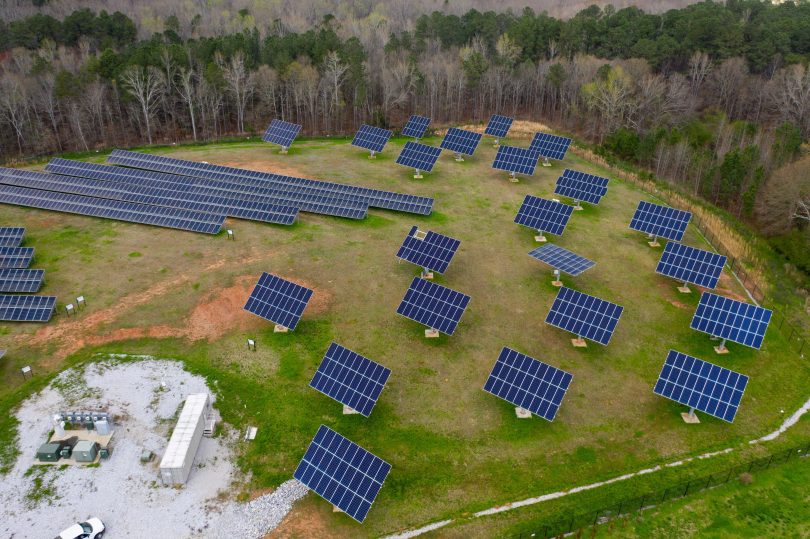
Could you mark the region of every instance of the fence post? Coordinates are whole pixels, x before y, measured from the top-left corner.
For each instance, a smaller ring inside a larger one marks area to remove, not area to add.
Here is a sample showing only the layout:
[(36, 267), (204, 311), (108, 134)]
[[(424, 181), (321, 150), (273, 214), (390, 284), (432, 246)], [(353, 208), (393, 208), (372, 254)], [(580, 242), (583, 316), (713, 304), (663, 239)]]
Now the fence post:
[(688, 481), (685, 488), (683, 496), (686, 496), (688, 493), (691, 481)]

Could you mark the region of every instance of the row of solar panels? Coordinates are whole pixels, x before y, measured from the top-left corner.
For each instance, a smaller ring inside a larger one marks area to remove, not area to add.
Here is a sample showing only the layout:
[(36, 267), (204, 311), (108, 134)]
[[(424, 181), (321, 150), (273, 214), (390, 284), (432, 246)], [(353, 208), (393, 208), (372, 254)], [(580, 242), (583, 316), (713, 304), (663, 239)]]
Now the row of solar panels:
[(38, 269), (29, 269), (34, 253), (34, 249), (30, 247), (21, 247), (25, 233), (25, 228), (19, 227), (0, 227), (0, 321), (31, 322), (42, 322), (50, 320), (55, 308), (56, 297), (44, 296), (21, 296), (15, 294), (32, 294), (39, 291), (44, 281), (44, 270)]

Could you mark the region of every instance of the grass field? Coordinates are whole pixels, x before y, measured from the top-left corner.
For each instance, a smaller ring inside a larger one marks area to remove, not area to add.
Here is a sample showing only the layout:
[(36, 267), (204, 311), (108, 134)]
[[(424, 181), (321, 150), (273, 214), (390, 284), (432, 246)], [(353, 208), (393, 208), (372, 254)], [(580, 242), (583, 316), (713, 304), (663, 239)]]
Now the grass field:
[[(41, 293), (58, 295), (61, 305), (82, 294), (88, 298), (88, 309), (75, 318), (58, 317), (49, 324), (0, 326), (0, 347), (12, 350), (2, 365), (2, 414), (40, 381), (23, 383), (18, 368), (29, 363), (40, 377), (103, 352), (145, 353), (183, 360), (189, 368), (216, 383), (223, 418), (239, 430), (251, 424), (260, 427), (256, 441), (242, 448), (239, 464), (252, 475), (243, 492), (273, 487), (289, 478), (320, 423), (328, 425), (391, 463), (393, 470), (362, 527), (313, 496), (304, 502), (329, 535), (372, 536), (619, 474), (680, 457), (739, 443), (769, 432), (805, 400), (810, 372), (773, 327), (760, 352), (730, 343), (731, 354), (719, 358), (711, 349), (717, 343), (688, 327), (700, 294), (679, 295), (676, 282), (653, 273), (661, 250), (648, 247), (644, 235), (627, 226), (642, 193), (613, 180), (601, 205), (574, 214), (564, 236), (550, 240), (598, 262), (595, 267), (577, 278), (563, 277), (566, 285), (623, 305), (625, 310), (610, 345), (573, 349), (567, 332), (543, 324), (556, 293), (549, 268), (526, 256), (535, 247), (534, 232), (511, 222), (525, 194), (550, 197), (562, 164), (511, 184), (504, 173), (490, 169), (495, 150), (486, 142), (463, 164), (444, 153), (431, 174), (414, 181), (412, 171), (393, 163), (405, 140), (394, 140), (375, 161), (346, 141), (315, 140), (297, 143), (286, 157), (259, 142), (156, 150), (176, 157), (343, 182), (435, 197), (434, 213), (428, 218), (373, 209), (361, 223), (304, 213), (296, 226), (284, 227), (232, 220), (236, 240), (5, 206), (0, 207), (0, 224), (27, 226), (27, 245), (37, 248), (33, 267), (46, 269), (47, 284)], [(423, 327), (396, 314), (396, 307), (419, 268), (398, 262), (394, 253), (412, 224), (461, 239), (461, 247), (447, 273), (435, 281), (473, 297), (455, 335), (427, 341)], [(684, 408), (652, 394), (652, 387), (670, 347), (748, 374), (752, 378), (734, 425), (702, 415), (700, 426), (686, 426), (679, 417)], [(555, 422), (516, 420), (513, 407), (481, 390), (501, 347), (508, 346), (574, 373), (573, 382)], [(309, 380), (332, 339), (393, 369), (390, 381), (371, 417), (342, 416), (340, 405), (307, 387)], [(241, 311), (248, 292), (263, 270), (296, 280), (316, 290), (313, 300), (295, 332), (274, 335), (272, 325)], [(717, 292), (743, 300), (746, 293), (726, 270)], [(570, 153), (564, 166), (607, 175)], [(684, 240), (688, 245), (707, 247), (691, 226)], [(259, 350), (250, 353), (245, 346), (246, 337), (256, 338)]]

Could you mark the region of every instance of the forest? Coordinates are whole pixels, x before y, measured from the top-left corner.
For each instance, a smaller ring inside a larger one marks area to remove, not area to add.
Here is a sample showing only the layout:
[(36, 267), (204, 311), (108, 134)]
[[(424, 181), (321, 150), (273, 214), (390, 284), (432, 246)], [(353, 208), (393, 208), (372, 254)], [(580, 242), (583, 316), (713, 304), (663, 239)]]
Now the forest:
[(440, 126), (483, 121), (492, 111), (542, 122), (589, 143), (606, 158), (627, 162), (725, 209), (780, 240), (776, 243), (801, 267), (810, 272), (810, 163), (800, 155), (810, 132), (810, 1), (775, 3), (753, 0), (695, 3), (656, 14), (636, 7), (589, 6), (565, 20), (529, 8), (492, 11), (445, 9), (427, 12), (395, 2), (364, 12), (334, 4), (335, 13), (326, 12), (323, 3), (298, 2), (287, 18), (256, 17), (248, 6), (227, 14), (227, 31), (213, 25), (205, 3), (182, 3), (184, 12), (150, 16), (135, 20), (127, 13), (79, 8), (59, 18), (46, 0), (37, 0), (24, 10), (0, 9), (0, 161), (13, 162), (54, 153), (158, 143), (211, 140), (260, 132), (274, 116), (302, 124), (307, 135), (350, 134), (362, 123), (398, 127), (411, 112), (424, 113)]

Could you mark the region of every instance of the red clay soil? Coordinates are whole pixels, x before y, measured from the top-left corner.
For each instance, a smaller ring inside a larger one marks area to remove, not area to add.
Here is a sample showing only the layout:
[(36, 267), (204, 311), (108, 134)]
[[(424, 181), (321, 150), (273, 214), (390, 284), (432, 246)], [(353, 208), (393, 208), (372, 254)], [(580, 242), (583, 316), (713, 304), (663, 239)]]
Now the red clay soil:
[(303, 173), (294, 168), (277, 162), (260, 159), (252, 159), (248, 160), (242, 160), (217, 163), (223, 166), (248, 169), (249, 170), (259, 171), (291, 176), (296, 177), (306, 177)]
[(265, 536), (265, 539), (305, 539), (313, 538), (326, 539), (339, 537), (329, 528), (327, 523), (322, 518), (321, 514), (317, 511), (305, 508), (295, 507), (282, 521), (279, 526)]

